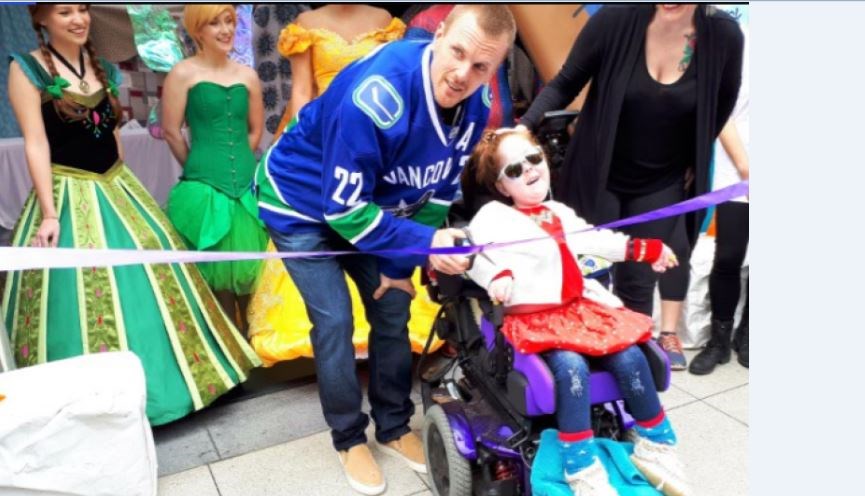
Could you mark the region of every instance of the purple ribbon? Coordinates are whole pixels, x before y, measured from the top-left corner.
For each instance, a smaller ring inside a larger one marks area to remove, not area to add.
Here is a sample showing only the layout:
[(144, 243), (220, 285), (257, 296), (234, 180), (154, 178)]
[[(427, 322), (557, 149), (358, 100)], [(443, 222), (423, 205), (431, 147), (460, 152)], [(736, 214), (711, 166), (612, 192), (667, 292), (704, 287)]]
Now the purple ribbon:
[[(749, 181), (745, 180), (730, 186), (714, 191), (665, 207), (652, 211), (600, 225), (565, 233), (567, 235), (577, 234), (590, 231), (618, 228), (684, 214), (719, 204), (741, 196), (747, 195), (749, 191)], [(538, 241), (548, 239), (549, 236), (507, 242), (492, 243), (478, 247), (467, 247), (475, 249), (472, 253)], [(448, 254), (462, 254), (466, 252), (448, 252)], [(466, 247), (459, 247), (458, 250), (465, 250)], [(435, 252), (440, 254), (445, 252)]]
[(749, 189), (749, 181), (745, 180), (730, 186), (698, 196), (688, 200), (652, 211), (598, 226), (594, 229), (610, 229), (642, 223), (687, 213), (710, 207), (738, 197), (748, 195)]
[[(0, 271), (10, 270), (115, 266), (122, 265), (160, 263), (187, 263), (294, 258), (306, 258), (366, 254), (387, 257), (408, 255), (468, 255), (515, 245), (549, 239), (549, 235), (524, 240), (475, 246), (428, 248), (410, 248), (368, 251), (270, 252), (225, 252), (161, 250), (97, 249), (62, 248), (0, 247)], [(617, 228), (683, 214), (710, 207), (738, 197), (748, 195), (750, 182), (746, 180), (728, 187), (659, 209), (613, 222), (567, 233), (568, 235), (595, 230)]]

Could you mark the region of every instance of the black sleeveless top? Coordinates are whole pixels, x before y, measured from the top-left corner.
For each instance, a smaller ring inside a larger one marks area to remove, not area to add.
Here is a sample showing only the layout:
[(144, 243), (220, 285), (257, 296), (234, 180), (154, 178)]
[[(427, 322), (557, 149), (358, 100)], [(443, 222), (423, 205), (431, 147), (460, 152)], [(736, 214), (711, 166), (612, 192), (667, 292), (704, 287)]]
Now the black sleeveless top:
[(664, 189), (684, 177), (686, 168), (695, 166), (696, 158), (697, 64), (691, 62), (678, 80), (670, 84), (663, 84), (653, 79), (649, 73), (645, 58), (641, 55), (627, 86), (620, 114), (607, 187), (611, 191), (628, 194), (650, 194)]
[[(108, 88), (103, 88), (89, 95), (84, 95), (64, 90), (64, 95), (80, 105), (83, 118), (79, 120), (71, 120), (56, 111), (52, 102), (52, 97), (46, 90), (46, 86), (53, 84), (53, 79), (30, 54), (15, 54), (14, 58), (28, 77), (41, 92), (42, 96), (41, 112), (50, 149), (50, 158), (52, 163), (96, 173), (105, 173), (118, 159), (118, 148), (114, 133), (118, 123), (108, 97)], [(117, 73), (107, 62), (100, 60), (110, 78)]]

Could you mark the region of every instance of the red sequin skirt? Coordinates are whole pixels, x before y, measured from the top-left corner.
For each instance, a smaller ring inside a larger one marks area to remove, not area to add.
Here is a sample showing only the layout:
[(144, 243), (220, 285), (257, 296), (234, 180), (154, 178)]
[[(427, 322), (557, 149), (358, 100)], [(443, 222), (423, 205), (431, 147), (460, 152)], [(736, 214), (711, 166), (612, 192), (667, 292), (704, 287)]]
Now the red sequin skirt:
[(591, 356), (603, 356), (620, 351), (633, 344), (645, 342), (650, 339), (653, 322), (651, 318), (623, 307), (613, 308), (588, 299), (579, 299), (553, 309), (530, 313), (505, 315), (502, 329), (503, 334), (515, 348), (524, 353), (534, 354), (553, 349), (565, 349)]

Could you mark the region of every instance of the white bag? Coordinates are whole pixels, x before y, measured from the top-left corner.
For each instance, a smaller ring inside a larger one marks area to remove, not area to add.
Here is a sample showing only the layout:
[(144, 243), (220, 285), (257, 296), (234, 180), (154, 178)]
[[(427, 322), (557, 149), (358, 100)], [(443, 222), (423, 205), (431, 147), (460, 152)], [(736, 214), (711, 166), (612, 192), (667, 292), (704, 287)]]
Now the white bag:
[(144, 372), (139, 359), (130, 352), (92, 354), (24, 368), (0, 374), (0, 393), (6, 397), (0, 403), (0, 495), (32, 496), (43, 495), (131, 496), (136, 495), (154, 496), (157, 489), (157, 469), (155, 449), (151, 430), (145, 413), (146, 393)]

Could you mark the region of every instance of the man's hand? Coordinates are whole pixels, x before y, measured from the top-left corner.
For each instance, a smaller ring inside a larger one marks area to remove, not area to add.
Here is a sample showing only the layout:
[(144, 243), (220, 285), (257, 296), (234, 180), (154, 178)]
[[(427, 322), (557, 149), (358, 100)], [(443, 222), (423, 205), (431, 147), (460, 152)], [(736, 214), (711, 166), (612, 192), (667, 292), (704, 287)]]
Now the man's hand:
[[(455, 275), (464, 273), (469, 268), (469, 259), (461, 255), (430, 255), (429, 260), (432, 268), (447, 275)], [(433, 237), (431, 248), (451, 247), (455, 246), (455, 239), (465, 239), (465, 233), (459, 229), (447, 228), (437, 230)]]
[(656, 262), (655, 261), (651, 266), (655, 272), (664, 273), (667, 269), (675, 267), (679, 265), (676, 255), (667, 245), (664, 245), (660, 256)]
[(488, 290), (488, 294), (492, 300), (501, 303), (507, 303), (511, 297), (514, 279), (508, 275), (494, 280), (490, 284)]
[(392, 288), (401, 290), (409, 294), (413, 300), (416, 295), (416, 291), (410, 278), (400, 279), (392, 279), (380, 273), (380, 285), (373, 294), (373, 299), (378, 300), (383, 296), (387, 290)]

